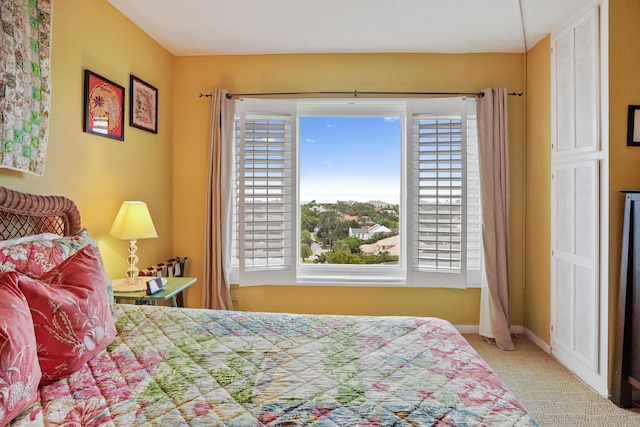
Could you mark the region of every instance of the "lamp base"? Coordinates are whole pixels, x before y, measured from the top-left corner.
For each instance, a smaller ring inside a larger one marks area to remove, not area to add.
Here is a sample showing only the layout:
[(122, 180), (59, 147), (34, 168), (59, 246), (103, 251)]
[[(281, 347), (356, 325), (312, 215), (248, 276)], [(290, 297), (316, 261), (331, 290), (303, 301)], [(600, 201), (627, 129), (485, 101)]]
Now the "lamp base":
[(139, 270), (136, 266), (138, 260), (138, 256), (136, 255), (137, 249), (136, 243), (138, 239), (130, 239), (129, 255), (127, 259), (129, 266), (126, 272), (126, 277), (133, 280), (138, 278)]

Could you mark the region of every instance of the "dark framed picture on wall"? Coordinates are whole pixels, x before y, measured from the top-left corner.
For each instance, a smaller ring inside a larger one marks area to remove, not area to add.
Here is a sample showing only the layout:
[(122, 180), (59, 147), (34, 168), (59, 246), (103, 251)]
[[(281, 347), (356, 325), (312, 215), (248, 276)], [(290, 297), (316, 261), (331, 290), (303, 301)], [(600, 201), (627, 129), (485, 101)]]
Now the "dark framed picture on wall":
[(640, 146), (640, 105), (629, 105), (628, 114), (628, 123), (627, 142), (627, 146)]
[(84, 115), (83, 128), (84, 132), (90, 133), (122, 141), (124, 140), (124, 106), (125, 88), (88, 70), (84, 71)]
[(133, 75), (130, 75), (130, 126), (158, 134), (158, 89)]

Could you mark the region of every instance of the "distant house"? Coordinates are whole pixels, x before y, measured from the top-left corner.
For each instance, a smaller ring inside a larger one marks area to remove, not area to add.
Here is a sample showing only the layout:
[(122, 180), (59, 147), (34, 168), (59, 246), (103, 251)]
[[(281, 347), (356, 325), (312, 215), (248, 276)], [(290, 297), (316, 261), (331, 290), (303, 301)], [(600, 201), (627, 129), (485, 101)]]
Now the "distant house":
[(390, 255), (395, 256), (399, 255), (399, 235), (395, 235), (384, 239), (382, 239), (377, 242), (370, 244), (364, 244), (359, 247), (360, 251), (365, 255), (377, 255), (385, 251), (389, 253)]
[(369, 204), (373, 205), (376, 210), (379, 210), (386, 209), (391, 206), (390, 204), (379, 200), (373, 200), (368, 202)]
[(357, 237), (364, 240), (368, 238), (364, 237), (368, 234), (368, 228), (351, 228), (350, 226), (349, 231), (349, 236), (352, 237)]
[(378, 233), (387, 233), (391, 231), (391, 230), (384, 226), (378, 224), (374, 224), (376, 225), (370, 227), (369, 230), (370, 235), (372, 235)]
[(371, 238), (374, 234), (379, 233), (387, 233), (391, 231), (391, 230), (384, 226), (377, 224), (370, 227), (360, 228), (349, 228), (349, 236), (352, 237), (352, 236), (357, 237), (363, 240), (367, 240)]

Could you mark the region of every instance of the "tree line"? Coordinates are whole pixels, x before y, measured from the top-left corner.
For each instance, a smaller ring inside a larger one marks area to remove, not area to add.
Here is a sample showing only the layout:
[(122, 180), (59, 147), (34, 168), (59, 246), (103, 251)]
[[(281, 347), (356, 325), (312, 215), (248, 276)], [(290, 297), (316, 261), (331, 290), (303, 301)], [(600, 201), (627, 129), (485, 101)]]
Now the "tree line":
[[(326, 203), (320, 204), (312, 201), (301, 205), (301, 235), (300, 256), (304, 262), (314, 254), (311, 248), (314, 243), (319, 245), (323, 251), (313, 262), (318, 263), (345, 264), (370, 264), (397, 261), (398, 256), (392, 256), (385, 252), (372, 256), (366, 256), (360, 252), (360, 245), (370, 243), (398, 234), (399, 205), (389, 204), (383, 207), (377, 207), (373, 202), (349, 202), (339, 201), (335, 203)], [(349, 236), (349, 228), (362, 228), (377, 224), (384, 226), (391, 230), (389, 233), (376, 233), (367, 241), (354, 236)]]

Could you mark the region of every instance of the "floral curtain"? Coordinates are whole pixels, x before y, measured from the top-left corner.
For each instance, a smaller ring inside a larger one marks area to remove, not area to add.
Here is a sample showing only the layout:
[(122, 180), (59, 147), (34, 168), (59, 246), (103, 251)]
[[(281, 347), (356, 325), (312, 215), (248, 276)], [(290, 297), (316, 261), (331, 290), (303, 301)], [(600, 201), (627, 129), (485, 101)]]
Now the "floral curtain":
[(50, 70), (51, 16), (52, 1), (48, 0), (1, 0), (0, 5), (0, 91), (0, 167), (31, 173), (39, 176), (43, 175), (48, 135), (51, 88)]

